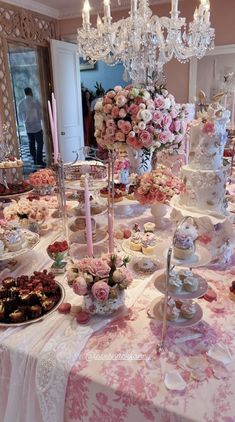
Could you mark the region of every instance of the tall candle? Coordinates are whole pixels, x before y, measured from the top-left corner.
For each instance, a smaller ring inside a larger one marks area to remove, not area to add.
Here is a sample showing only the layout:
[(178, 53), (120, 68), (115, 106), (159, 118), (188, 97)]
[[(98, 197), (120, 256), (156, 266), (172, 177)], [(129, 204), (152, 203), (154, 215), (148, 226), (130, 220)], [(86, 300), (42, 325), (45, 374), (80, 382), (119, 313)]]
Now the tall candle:
[(131, 15), (134, 16), (135, 16), (135, 15), (137, 11), (137, 0), (131, 0)]
[(113, 254), (114, 250), (114, 244), (113, 227), (113, 217), (111, 212), (109, 212), (108, 217), (108, 226), (109, 242), (109, 253), (112, 254)]
[(178, 0), (172, 0), (171, 5), (172, 3), (171, 12), (173, 13), (177, 13), (178, 11)]
[(232, 108), (231, 123), (231, 129), (234, 130), (235, 126), (235, 91), (234, 89), (233, 102)]
[(85, 189), (85, 206), (86, 226), (86, 230), (87, 248), (87, 252), (88, 256), (92, 257), (93, 255), (93, 250), (92, 231), (91, 215), (90, 208), (90, 195), (88, 187), (88, 180), (86, 176), (85, 178), (85, 185), (84, 183)]
[(49, 100), (48, 101), (48, 106), (49, 116), (51, 131), (52, 138), (53, 144), (53, 150), (55, 149), (54, 144), (55, 141), (54, 136), (54, 125), (52, 113), (51, 104)]
[(104, 0), (104, 14), (105, 18), (110, 19), (111, 16), (110, 11), (110, 0)]
[(54, 96), (54, 93), (52, 93), (52, 108), (53, 112), (54, 130), (54, 161), (56, 162), (58, 158), (58, 153), (59, 149), (58, 144), (58, 137), (57, 120), (57, 111), (56, 100)]
[(85, 26), (90, 25), (90, 7), (89, 0), (85, 0), (83, 8), (83, 22)]

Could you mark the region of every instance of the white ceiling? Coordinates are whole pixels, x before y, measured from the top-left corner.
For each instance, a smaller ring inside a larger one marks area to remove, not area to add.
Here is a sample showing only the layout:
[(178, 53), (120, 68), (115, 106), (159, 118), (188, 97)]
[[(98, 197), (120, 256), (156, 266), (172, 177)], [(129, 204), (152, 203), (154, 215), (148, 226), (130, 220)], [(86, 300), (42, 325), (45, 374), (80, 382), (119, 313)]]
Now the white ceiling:
[[(24, 8), (42, 13), (52, 17), (61, 18), (81, 16), (81, 13), (83, 5), (84, 0), (6, 0), (7, 3), (13, 4)], [(115, 10), (130, 9), (130, 0), (111, 0), (111, 10)], [(103, 0), (90, 0), (91, 10), (91, 14), (92, 12), (96, 13), (103, 10)], [(171, 0), (150, 0), (150, 5), (168, 2)]]

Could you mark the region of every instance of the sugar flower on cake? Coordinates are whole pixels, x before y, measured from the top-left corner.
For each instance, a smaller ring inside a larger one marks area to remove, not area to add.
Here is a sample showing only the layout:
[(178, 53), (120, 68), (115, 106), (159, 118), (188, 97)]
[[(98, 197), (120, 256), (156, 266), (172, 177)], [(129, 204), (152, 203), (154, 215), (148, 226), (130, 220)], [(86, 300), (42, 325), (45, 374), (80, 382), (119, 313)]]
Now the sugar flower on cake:
[(170, 147), (174, 149), (178, 149), (183, 139), (187, 129), (186, 114), (185, 108), (176, 103), (174, 98), (163, 86), (157, 87), (139, 88), (130, 85), (124, 88), (117, 87), (106, 93), (101, 104), (96, 108), (95, 119), (95, 134), (98, 144), (104, 148), (113, 148), (117, 142), (125, 143), (134, 149), (138, 150), (142, 148), (147, 149), (153, 148), (158, 150)]
[(100, 258), (84, 258), (69, 265), (67, 269), (67, 276), (69, 284), (73, 286), (74, 293), (75, 293), (81, 296), (90, 295), (98, 301), (103, 302), (107, 301), (108, 299), (118, 297), (119, 293), (128, 287), (132, 281), (132, 277), (131, 274), (127, 268), (127, 264), (129, 260), (128, 257), (122, 258), (116, 255), (108, 254), (103, 256)]
[(165, 203), (166, 204), (175, 194), (179, 194), (185, 190), (185, 187), (181, 180), (171, 172), (171, 170), (163, 166), (159, 166), (156, 170), (154, 170), (150, 173), (146, 173), (138, 178), (135, 193), (135, 198), (142, 204), (153, 204), (157, 202)]

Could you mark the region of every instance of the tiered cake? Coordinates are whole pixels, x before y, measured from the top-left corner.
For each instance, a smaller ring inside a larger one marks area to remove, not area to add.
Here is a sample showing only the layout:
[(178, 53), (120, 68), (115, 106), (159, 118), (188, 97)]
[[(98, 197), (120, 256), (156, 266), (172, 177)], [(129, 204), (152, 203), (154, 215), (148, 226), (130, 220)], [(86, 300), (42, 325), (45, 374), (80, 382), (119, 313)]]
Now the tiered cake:
[(226, 208), (225, 192), (228, 167), (223, 164), (223, 158), (224, 148), (227, 140), (226, 127), (229, 120), (229, 112), (224, 109), (219, 103), (212, 103), (204, 113), (199, 113), (198, 119), (192, 123), (190, 139), (189, 161), (188, 165), (183, 166), (181, 170), (181, 176), (185, 184), (186, 188), (185, 192), (181, 193), (178, 199), (174, 199), (174, 205), (189, 212), (189, 216), (192, 213), (207, 215), (220, 219), (226, 218), (228, 215)]

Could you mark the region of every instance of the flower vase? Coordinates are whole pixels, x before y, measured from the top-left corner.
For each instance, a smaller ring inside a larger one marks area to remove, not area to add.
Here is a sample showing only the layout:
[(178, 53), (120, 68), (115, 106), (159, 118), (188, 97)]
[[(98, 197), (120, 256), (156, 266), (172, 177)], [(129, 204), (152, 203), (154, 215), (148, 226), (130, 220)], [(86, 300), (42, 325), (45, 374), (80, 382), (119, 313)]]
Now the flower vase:
[(51, 271), (55, 274), (64, 274), (65, 272), (67, 262), (63, 261), (63, 259), (67, 258), (68, 252), (67, 250), (62, 252), (52, 253), (49, 252), (47, 248), (47, 252), (50, 258), (53, 259), (54, 262), (51, 267)]
[(129, 182), (129, 170), (127, 169), (122, 169), (119, 174), (119, 183), (121, 183), (127, 185)]
[(138, 150), (136, 150), (128, 146), (127, 150), (130, 163), (130, 169), (131, 173), (134, 173), (140, 176), (145, 173), (147, 173), (151, 172), (152, 166), (151, 167), (152, 150), (150, 149), (142, 148)]
[(83, 304), (85, 309), (91, 314), (102, 315), (109, 315), (123, 307), (125, 302), (125, 292), (121, 291), (116, 299), (111, 299), (111, 298), (104, 302), (99, 301), (92, 296), (91, 294), (84, 296), (84, 300)]
[(160, 229), (164, 229), (166, 227), (168, 219), (164, 218), (168, 210), (168, 208), (166, 204), (160, 202), (156, 202), (150, 205), (151, 211), (151, 213), (154, 219), (154, 222), (156, 226), (156, 228)]

